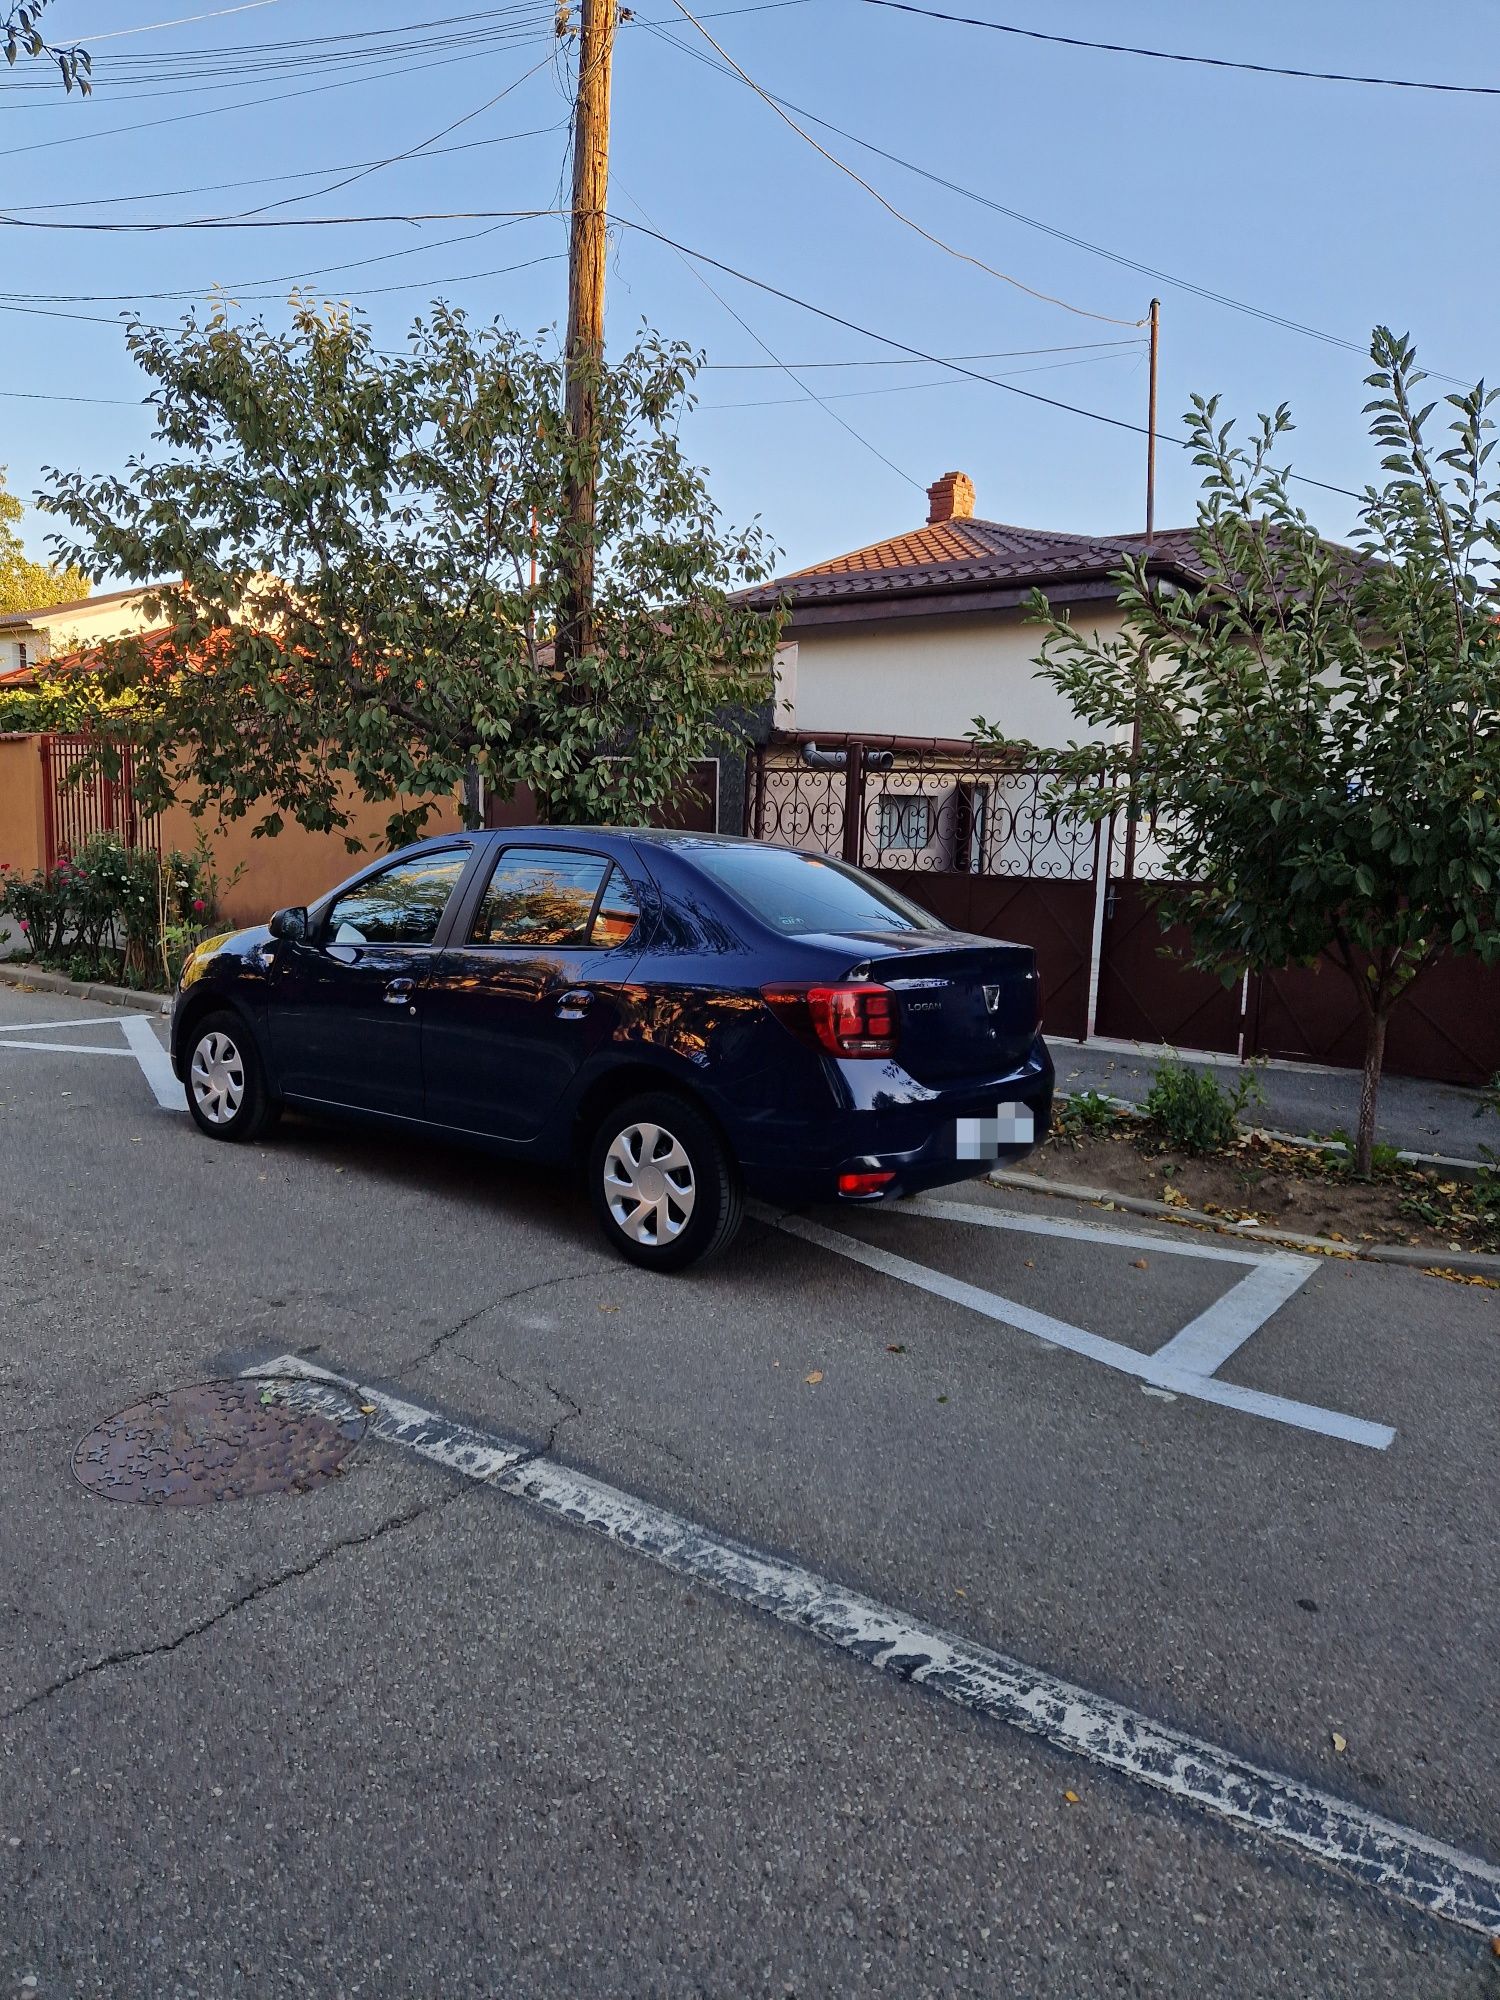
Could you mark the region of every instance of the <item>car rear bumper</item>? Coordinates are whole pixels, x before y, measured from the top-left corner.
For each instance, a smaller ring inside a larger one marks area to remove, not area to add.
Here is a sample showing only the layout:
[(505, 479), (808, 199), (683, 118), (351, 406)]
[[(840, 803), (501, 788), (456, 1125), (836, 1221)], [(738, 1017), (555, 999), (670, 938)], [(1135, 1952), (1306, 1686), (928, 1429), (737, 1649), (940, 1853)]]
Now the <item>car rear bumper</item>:
[[(859, 1072), (854, 1101), (819, 1118), (811, 1128), (805, 1119), (781, 1141), (763, 1127), (756, 1132), (754, 1152), (741, 1160), (748, 1190), (761, 1199), (791, 1203), (847, 1199), (870, 1203), (980, 1176), (994, 1166), (1022, 1159), (1046, 1137), (1054, 1085), (1053, 1063), (1039, 1035), (1022, 1065), (1003, 1074), (928, 1091), (871, 1063), (841, 1065), (842, 1070)], [(845, 1174), (891, 1174), (878, 1191), (852, 1196), (840, 1194), (839, 1177)], [(1012, 1109), (1031, 1113), (1032, 1136), (1008, 1140)]]

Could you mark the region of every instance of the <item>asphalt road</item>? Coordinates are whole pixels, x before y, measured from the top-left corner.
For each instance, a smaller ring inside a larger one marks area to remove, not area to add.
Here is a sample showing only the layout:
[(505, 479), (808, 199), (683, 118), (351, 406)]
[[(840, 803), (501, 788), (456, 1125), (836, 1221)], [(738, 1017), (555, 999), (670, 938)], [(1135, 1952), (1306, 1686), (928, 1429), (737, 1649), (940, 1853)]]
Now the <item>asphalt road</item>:
[[(915, 1211), (818, 1213), (838, 1251), (760, 1219), (710, 1272), (661, 1282), (612, 1260), (569, 1185), (443, 1148), (288, 1123), (262, 1146), (215, 1146), (157, 1102), (115, 1019), (88, 1003), (0, 989), (0, 1225), (5, 1291), (0, 1448), (0, 1995), (335, 1995), (1340, 1995), (1479, 2000), (1500, 1990), (1488, 1941), (1293, 1849), (951, 1701), (533, 1504), (370, 1435), (337, 1480), (311, 1493), (176, 1510), (116, 1503), (86, 1493), (69, 1471), (81, 1435), (141, 1396), (293, 1354), (596, 1477), (744, 1549), (775, 1557), (1478, 1859), (1500, 1864), (1500, 1562), (1496, 1534), (1498, 1296), (1387, 1267), (1323, 1262), (1219, 1367), (1213, 1379), (1395, 1430), (1384, 1450), (1160, 1386), (986, 1312), (991, 1294), (1145, 1359), (1218, 1300), (1243, 1270), (1170, 1252), (1183, 1234), (1141, 1227), (1151, 1247), (988, 1227)], [(1056, 1222), (1074, 1210), (970, 1189), (967, 1204)]]

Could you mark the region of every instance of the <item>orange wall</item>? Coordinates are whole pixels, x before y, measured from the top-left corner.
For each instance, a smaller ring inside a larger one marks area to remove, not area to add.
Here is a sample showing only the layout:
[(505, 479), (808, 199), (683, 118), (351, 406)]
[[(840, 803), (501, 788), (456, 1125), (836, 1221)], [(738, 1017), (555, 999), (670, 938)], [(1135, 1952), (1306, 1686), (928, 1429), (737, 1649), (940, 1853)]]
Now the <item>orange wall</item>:
[[(195, 820), (183, 804), (174, 805), (163, 814), (160, 825), (160, 848), (191, 853), (200, 834), (206, 836), (220, 876), (220, 911), (230, 922), (244, 926), (265, 921), (278, 907), (310, 903), (388, 848), (383, 827), (393, 807), (388, 803), (367, 804), (356, 799), (349, 828), (339, 832), (315, 833), (289, 821), (276, 836), (255, 838), (250, 831), (256, 813), (218, 828), (210, 815)], [(456, 801), (439, 805), (426, 822), (424, 836), (456, 830), (461, 823)], [(363, 852), (350, 855), (344, 844), (345, 833), (365, 841)]]
[[(311, 902), (387, 849), (384, 826), (392, 808), (389, 803), (368, 804), (355, 798), (348, 834), (365, 842), (361, 853), (348, 853), (343, 832), (313, 833), (290, 821), (275, 837), (255, 838), (250, 830), (257, 813), (219, 828), (210, 814), (196, 820), (182, 803), (169, 807), (160, 820), (160, 848), (192, 853), (201, 834), (206, 837), (219, 874), (221, 913), (235, 925), (259, 923), (280, 907)], [(22, 875), (42, 867), (45, 847), (43, 772), (36, 735), (0, 736), (0, 860)], [(440, 803), (425, 825), (426, 835), (457, 830), (462, 823), (456, 800)]]
[(43, 774), (36, 735), (0, 736), (0, 862), (8, 863), (15, 873), (28, 874), (42, 866), (44, 850)]

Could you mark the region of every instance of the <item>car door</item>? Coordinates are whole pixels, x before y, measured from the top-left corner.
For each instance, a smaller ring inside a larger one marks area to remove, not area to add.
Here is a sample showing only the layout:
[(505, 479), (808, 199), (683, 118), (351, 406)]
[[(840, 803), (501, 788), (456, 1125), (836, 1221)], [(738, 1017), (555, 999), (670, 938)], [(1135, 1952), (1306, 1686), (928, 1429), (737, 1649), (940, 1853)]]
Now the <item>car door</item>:
[(423, 1005), (423, 1059), (428, 1120), (520, 1144), (539, 1136), (582, 1062), (612, 1034), (620, 1016), (622, 989), (639, 955), (641, 901), (620, 861), (602, 850), (522, 843), (500, 849), (462, 940), (453, 938), (435, 956)]
[(305, 941), (278, 943), (268, 1019), (280, 1091), (306, 1100), (412, 1118), (422, 1116), (421, 1001), (439, 925), (473, 852), (467, 843), (403, 856), (356, 882), (332, 900)]

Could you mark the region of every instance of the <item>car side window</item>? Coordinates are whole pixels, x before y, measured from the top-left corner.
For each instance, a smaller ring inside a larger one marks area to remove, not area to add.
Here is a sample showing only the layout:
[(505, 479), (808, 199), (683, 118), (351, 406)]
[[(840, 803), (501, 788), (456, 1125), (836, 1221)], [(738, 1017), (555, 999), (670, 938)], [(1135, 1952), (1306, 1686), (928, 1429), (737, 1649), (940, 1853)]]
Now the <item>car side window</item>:
[(628, 880), (617, 865), (612, 867), (598, 904), (590, 939), (595, 946), (614, 947), (622, 945), (629, 939), (640, 919), (640, 903)]
[(566, 946), (588, 944), (597, 898), (611, 864), (603, 857), (563, 849), (518, 847), (501, 853), (475, 918), (470, 942), (483, 945)]
[(468, 862), (468, 850), (445, 850), (400, 861), (368, 878), (338, 898), (330, 908), (324, 926), (324, 941), (331, 945), (386, 944), (426, 945), (432, 942), (449, 899)]

